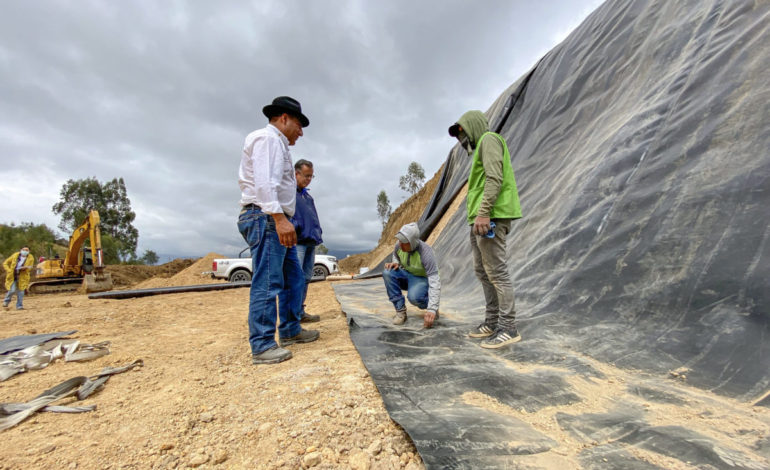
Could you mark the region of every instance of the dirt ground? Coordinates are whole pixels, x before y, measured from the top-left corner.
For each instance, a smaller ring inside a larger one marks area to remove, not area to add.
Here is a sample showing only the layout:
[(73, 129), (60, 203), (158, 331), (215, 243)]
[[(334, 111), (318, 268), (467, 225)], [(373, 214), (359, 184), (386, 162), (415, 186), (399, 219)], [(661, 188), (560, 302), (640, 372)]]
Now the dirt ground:
[[(321, 322), (309, 325), (322, 333), (319, 342), (289, 346), (295, 357), (277, 365), (253, 366), (248, 348), (246, 318), (249, 289), (177, 294), (121, 300), (90, 300), (83, 294), (52, 294), (25, 297), (25, 311), (0, 310), (0, 337), (78, 329), (73, 336), (85, 343), (111, 341), (111, 354), (89, 362), (55, 362), (44, 369), (21, 373), (0, 384), (0, 403), (27, 402), (52, 386), (76, 376), (93, 375), (105, 367), (124, 365), (141, 358), (145, 366), (110, 378), (103, 390), (80, 403), (68, 398), (56, 404), (97, 405), (96, 411), (77, 414), (40, 413), (1, 434), (0, 469), (234, 468), (265, 469), (291, 468), (414, 469), (425, 468), (408, 437), (388, 416), (378, 392), (349, 338), (348, 327), (329, 281), (310, 284), (307, 311), (321, 315)], [(197, 262), (177, 275), (196, 279)]]
[[(248, 347), (246, 319), (249, 289), (167, 295), (120, 300), (90, 300), (82, 293), (26, 296), (24, 311), (0, 310), (0, 338), (77, 329), (73, 337), (84, 343), (111, 342), (111, 354), (90, 362), (72, 363), (55, 362), (45, 369), (22, 373), (0, 384), (0, 403), (27, 402), (49, 388), (75, 376), (94, 375), (103, 368), (121, 366), (142, 358), (145, 367), (111, 377), (103, 389), (80, 404), (69, 398), (56, 405), (96, 404), (97, 411), (78, 414), (39, 413), (1, 434), (4, 444), (0, 450), (0, 470), (35, 468), (138, 468), (230, 468), (269, 469), (322, 468), (368, 470), (425, 468), (408, 435), (389, 418), (379, 394), (350, 340), (347, 324), (329, 281), (310, 284), (306, 311), (321, 315), (321, 321), (304, 327), (321, 330), (319, 342), (289, 346), (295, 357), (278, 365), (252, 366)], [(200, 274), (211, 269), (211, 260), (222, 256), (212, 252), (199, 260), (178, 259), (160, 266), (107, 266), (116, 289), (136, 289), (222, 282)], [(422, 189), (404, 202), (391, 216), (376, 249), (340, 260), (342, 273), (357, 273), (361, 266), (376, 266), (392, 247), (394, 235), (403, 224), (418, 220), (440, 177), (441, 168)]]
[[(72, 337), (86, 343), (111, 342), (111, 354), (92, 361), (68, 363), (57, 361), (44, 369), (21, 373), (0, 384), (0, 403), (24, 403), (71, 377), (95, 375), (105, 367), (123, 366), (141, 358), (145, 366), (111, 377), (103, 389), (80, 403), (68, 398), (55, 405), (97, 405), (96, 411), (78, 414), (40, 413), (1, 433), (0, 469), (171, 469), (178, 468), (415, 470), (425, 468), (408, 435), (389, 418), (380, 396), (351, 341), (346, 321), (329, 280), (310, 284), (307, 311), (320, 315), (322, 321), (304, 326), (321, 330), (318, 342), (288, 346), (295, 357), (277, 365), (252, 366), (248, 347), (246, 319), (249, 289), (177, 294), (119, 300), (90, 300), (83, 294), (51, 294), (25, 297), (25, 311), (0, 310), (0, 338), (78, 329)], [(691, 390), (686, 408), (646, 403), (649, 421), (661, 425), (683, 425), (748, 454), (770, 434), (768, 410), (714, 396), (704, 391)], [(483, 394), (466, 393), (462, 398), (465, 402), (514, 416), (559, 442), (558, 452), (523, 461), (555, 468), (575, 468), (578, 455), (586, 444), (557, 429), (554, 414), (571, 410), (559, 406), (532, 413), (507, 408)], [(171, 266), (156, 269), (154, 278), (132, 267), (113, 267), (125, 283), (122, 288), (160, 287), (218, 282), (202, 275), (217, 255), (212, 253), (201, 259), (171, 262), (181, 271), (173, 275)], [(609, 379), (597, 383), (579, 376), (570, 381), (584, 399), (574, 407), (582, 412), (598, 412), (626, 399), (626, 383), (636, 380), (629, 372), (596, 363)], [(638, 457), (660, 467), (690, 470), (691, 466), (660, 455), (633, 448)]]

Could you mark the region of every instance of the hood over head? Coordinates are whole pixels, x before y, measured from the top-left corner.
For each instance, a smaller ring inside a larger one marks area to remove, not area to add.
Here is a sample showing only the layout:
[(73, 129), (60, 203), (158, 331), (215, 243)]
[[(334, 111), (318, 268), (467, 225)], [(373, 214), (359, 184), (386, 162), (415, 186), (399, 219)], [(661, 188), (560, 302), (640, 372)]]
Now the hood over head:
[(420, 241), (419, 237), (420, 233), (417, 223), (410, 223), (401, 227), (400, 231), (396, 234), (396, 238), (402, 243), (409, 243), (411, 246), (413, 252), (416, 249)]
[(457, 137), (457, 130), (456, 125), (459, 124), (469, 139), (472, 148), (475, 148), (479, 140), (483, 134), (489, 131), (489, 127), (487, 117), (480, 111), (474, 109), (463, 114), (456, 124), (450, 127), (449, 130), (450, 135)]

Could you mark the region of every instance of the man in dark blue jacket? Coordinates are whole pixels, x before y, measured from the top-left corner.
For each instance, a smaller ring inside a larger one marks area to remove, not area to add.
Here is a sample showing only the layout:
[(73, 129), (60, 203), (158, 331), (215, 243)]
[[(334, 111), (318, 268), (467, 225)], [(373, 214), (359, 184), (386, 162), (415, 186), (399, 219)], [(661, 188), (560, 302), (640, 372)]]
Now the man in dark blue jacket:
[(297, 243), (296, 247), (299, 261), (305, 276), (305, 284), (300, 315), (300, 322), (316, 322), (320, 320), (320, 316), (306, 313), (304, 308), (308, 289), (308, 285), (313, 275), (315, 252), (315, 247), (322, 243), (322, 231), (313, 198), (306, 189), (314, 177), (313, 163), (307, 160), (301, 159), (294, 164), (297, 184), (296, 205), (293, 221), (297, 236)]

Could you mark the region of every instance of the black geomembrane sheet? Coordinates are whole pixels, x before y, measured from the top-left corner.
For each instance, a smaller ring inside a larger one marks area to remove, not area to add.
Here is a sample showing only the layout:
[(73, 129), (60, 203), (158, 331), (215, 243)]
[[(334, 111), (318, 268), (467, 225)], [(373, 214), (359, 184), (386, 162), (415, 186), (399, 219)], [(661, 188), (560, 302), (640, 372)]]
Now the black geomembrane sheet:
[[(390, 325), (392, 309), (379, 278), (334, 287), (349, 320), (351, 335), (392, 416), (412, 438), (429, 468), (667, 468), (672, 462), (699, 468), (770, 468), (767, 413), (770, 378), (770, 54), (770, 2), (689, 0), (685, 1), (608, 1), (591, 14), (569, 37), (542, 58), (534, 68), (504, 92), (488, 111), (490, 122), (508, 141), (525, 217), (515, 222), (508, 240), (509, 269), (513, 275), (522, 343), (496, 351), (482, 350), (465, 332), (483, 319), (483, 293), (473, 273), (464, 206), (453, 215), (434, 244), (442, 278), (441, 319), (437, 328), (426, 332), (414, 307), (404, 327)], [(449, 155), (437, 189), (419, 222), (425, 239), (466, 182), (469, 156), (456, 145)], [(716, 413), (747, 420), (743, 428), (700, 427), (673, 419), (675, 410), (703, 406), (702, 419)], [(554, 434), (586, 444), (576, 459), (560, 454)], [(593, 403), (593, 386), (606, 387), (608, 400)], [(667, 419), (651, 419), (650, 406), (671, 410)], [(540, 427), (526, 424), (545, 414), (552, 417)], [(757, 413), (747, 417), (739, 405), (753, 404)], [(501, 34), (500, 48), (515, 47)], [(446, 116), (448, 126), (460, 116)]]

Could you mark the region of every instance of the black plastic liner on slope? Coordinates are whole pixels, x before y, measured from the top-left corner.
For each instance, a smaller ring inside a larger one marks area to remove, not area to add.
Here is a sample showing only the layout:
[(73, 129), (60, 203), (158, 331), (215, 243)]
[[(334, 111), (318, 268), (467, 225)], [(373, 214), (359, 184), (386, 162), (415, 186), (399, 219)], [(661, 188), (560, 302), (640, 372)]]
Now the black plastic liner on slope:
[(110, 291), (98, 293), (93, 293), (88, 295), (88, 299), (121, 299), (142, 297), (177, 293), (210, 291), (231, 289), (251, 286), (251, 281), (242, 281), (244, 282), (221, 283), (183, 286), (127, 290), (115, 291)]
[[(554, 329), (573, 332), (574, 347), (611, 363), (661, 372), (686, 366), (690, 384), (749, 401), (770, 389), (770, 228), (770, 117), (768, 81), (758, 79), (770, 65), (770, 4), (715, 2), (608, 2), (598, 10), (562, 44), (546, 56), (535, 71), (521, 104), (504, 124), (502, 134), (508, 140), (519, 185), (525, 218), (515, 224), (509, 252), (523, 323), (533, 336)], [(445, 284), (450, 291), (475, 281), (471, 272), (460, 271)], [(457, 245), (469, 259), (466, 233), (438, 240), (446, 246)], [(618, 340), (607, 342), (608, 331)]]
[[(518, 317), (525, 341), (515, 347), (518, 352), (555, 337), (566, 347), (602, 361), (659, 375), (685, 369), (688, 384), (747, 402), (762, 398), (770, 386), (770, 183), (770, 83), (765, 76), (770, 67), (770, 5), (766, 2), (692, 1), (672, 2), (606, 2), (537, 65), (500, 130), (509, 144), (525, 217), (515, 223), (509, 241), (509, 266), (516, 285)], [(467, 227), (463, 210), (457, 212), (435, 243), (442, 279), (442, 310), (468, 313), (463, 321), (470, 325), (480, 320), (484, 297), (471, 269)], [(434, 200), (448, 201), (467, 176), (467, 157), (454, 149)], [(490, 122), (496, 123), (498, 111), (513, 93), (509, 89), (492, 108)], [(437, 216), (447, 206), (432, 201), (423, 219)], [(356, 342), (368, 368), (370, 359)]]
[[(749, 401), (770, 389), (770, 228), (770, 84), (763, 78), (770, 66), (769, 5), (740, 2), (674, 2), (663, 4), (638, 1), (605, 3), (492, 106), (490, 122), (497, 124), (498, 116), (515, 95), (515, 104), (500, 129), (509, 144), (525, 217), (515, 223), (508, 245), (522, 324), (534, 334), (557, 327), (574, 332), (574, 346), (598, 358), (631, 367), (663, 371), (681, 367), (691, 368), (688, 378), (695, 385)], [(444, 286), (443, 297), (451, 302), (452, 292), (470, 289), (481, 298), (480, 286), (468, 266), (471, 258), (463, 210), (459, 210), (435, 244)], [(456, 147), (449, 156), (441, 183), (420, 222), (433, 225), (467, 178), (468, 156)], [(604, 341), (609, 330), (623, 346)]]

